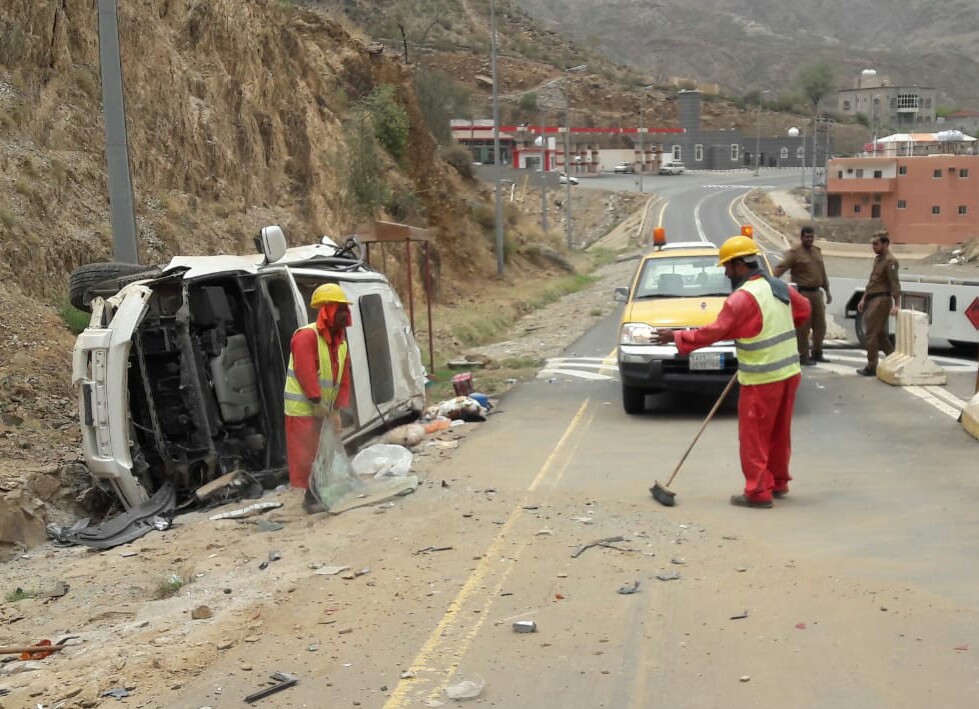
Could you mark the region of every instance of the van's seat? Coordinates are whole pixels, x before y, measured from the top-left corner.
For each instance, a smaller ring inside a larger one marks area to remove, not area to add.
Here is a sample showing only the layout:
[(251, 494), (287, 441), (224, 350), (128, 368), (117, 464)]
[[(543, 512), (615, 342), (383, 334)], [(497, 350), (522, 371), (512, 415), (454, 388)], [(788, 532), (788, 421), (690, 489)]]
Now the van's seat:
[(221, 417), (225, 423), (239, 423), (259, 413), (260, 405), (255, 370), (245, 335), (237, 334), (228, 337), (226, 346), (222, 348), (218, 355), (209, 360), (216, 398), (220, 407)]

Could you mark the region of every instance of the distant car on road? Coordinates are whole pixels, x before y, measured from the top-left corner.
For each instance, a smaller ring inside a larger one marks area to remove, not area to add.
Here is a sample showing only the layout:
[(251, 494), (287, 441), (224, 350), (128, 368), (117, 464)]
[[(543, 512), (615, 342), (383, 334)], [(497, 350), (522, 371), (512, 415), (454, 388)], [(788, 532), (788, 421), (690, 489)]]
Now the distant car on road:
[(659, 175), (677, 175), (685, 173), (685, 165), (680, 161), (671, 160), (662, 164), (659, 170)]
[(565, 172), (559, 173), (559, 178), (560, 184), (566, 184), (570, 182), (571, 185), (575, 185), (579, 184), (579, 179), (573, 176), (568, 176)]
[(634, 163), (628, 162), (620, 162), (613, 167), (613, 173), (635, 173), (635, 167)]

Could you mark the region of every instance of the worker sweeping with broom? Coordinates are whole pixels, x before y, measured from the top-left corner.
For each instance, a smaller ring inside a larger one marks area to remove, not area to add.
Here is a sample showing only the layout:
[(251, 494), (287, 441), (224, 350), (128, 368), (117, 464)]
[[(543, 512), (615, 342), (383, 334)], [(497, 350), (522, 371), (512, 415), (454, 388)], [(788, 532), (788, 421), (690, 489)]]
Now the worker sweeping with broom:
[[(767, 275), (760, 268), (760, 250), (751, 237), (743, 235), (729, 238), (719, 248), (719, 261), (735, 290), (726, 300), (715, 322), (693, 330), (656, 329), (659, 344), (675, 342), (681, 356), (721, 340), (734, 339), (738, 357), (740, 458), (745, 481), (744, 493), (730, 497), (732, 505), (753, 508), (771, 508), (773, 496), (781, 498), (788, 493), (790, 480), (791, 420), (801, 374), (795, 328), (810, 317), (810, 305), (805, 298), (782, 281)], [(672, 504), (672, 492), (657, 483), (653, 490), (654, 497), (665, 504)], [(705, 422), (705, 427), (720, 403), (720, 398)]]

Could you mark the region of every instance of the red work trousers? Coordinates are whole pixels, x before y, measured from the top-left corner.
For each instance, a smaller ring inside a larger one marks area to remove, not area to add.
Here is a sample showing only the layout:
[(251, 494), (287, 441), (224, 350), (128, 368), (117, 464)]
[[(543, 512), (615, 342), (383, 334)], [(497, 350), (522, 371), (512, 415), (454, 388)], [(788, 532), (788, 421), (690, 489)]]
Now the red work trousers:
[(290, 487), (308, 489), (313, 463), (317, 453), (323, 419), (314, 417), (298, 416), (292, 416), (286, 415), (285, 424)]
[(739, 434), (742, 471), (746, 481), (744, 493), (749, 500), (760, 502), (772, 500), (772, 491), (787, 491), (790, 479), (789, 466), (791, 451), (791, 423), (797, 389), (801, 380), (801, 375), (797, 374), (785, 380), (757, 385), (744, 385), (740, 387), (739, 408)]

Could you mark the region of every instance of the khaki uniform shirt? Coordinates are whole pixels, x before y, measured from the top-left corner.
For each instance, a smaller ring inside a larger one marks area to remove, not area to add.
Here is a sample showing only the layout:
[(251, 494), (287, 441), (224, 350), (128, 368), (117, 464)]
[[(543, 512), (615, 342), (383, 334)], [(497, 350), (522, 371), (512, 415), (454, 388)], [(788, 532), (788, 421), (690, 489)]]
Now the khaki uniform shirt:
[(867, 295), (882, 293), (890, 294), (894, 298), (899, 298), (901, 291), (898, 274), (899, 264), (897, 259), (887, 250), (884, 254), (876, 255), (870, 276), (865, 291)]
[(787, 251), (781, 262), (774, 270), (774, 276), (779, 277), (787, 271), (790, 272), (792, 281), (801, 289), (813, 289), (822, 287), (829, 295), (829, 285), (822, 254), (819, 247), (813, 246), (808, 250), (800, 244)]

